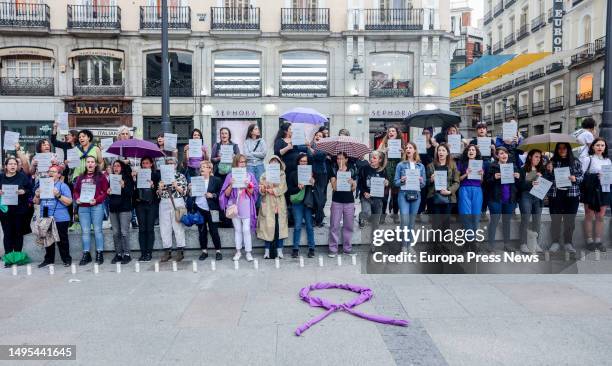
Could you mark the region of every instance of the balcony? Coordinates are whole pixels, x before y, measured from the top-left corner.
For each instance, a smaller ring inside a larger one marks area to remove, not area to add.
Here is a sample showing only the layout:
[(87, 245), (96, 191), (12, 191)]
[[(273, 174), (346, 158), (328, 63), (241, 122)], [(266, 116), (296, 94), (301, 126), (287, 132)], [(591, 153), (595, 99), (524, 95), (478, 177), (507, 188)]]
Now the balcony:
[(503, 1), (499, 1), (494, 7), (494, 9), (493, 16), (496, 17), (501, 14), (504, 10)]
[(501, 112), (496, 112), (494, 115), (494, 122), (502, 122), (503, 120), (503, 113)]
[(29, 3), (8, 3), (4, 2), (0, 4), (0, 28), (9, 28), (6, 30), (17, 31), (22, 30), (27, 31), (44, 30), (48, 33), (50, 25), (50, 13), (49, 6), (45, 4)]
[(329, 8), (281, 8), (281, 32), (285, 31), (302, 32), (330, 32), (330, 27)]
[(240, 7), (211, 7), (211, 31), (218, 31), (225, 32), (232, 31), (240, 33), (247, 31), (255, 32), (258, 34), (260, 30), (260, 8)]
[(560, 62), (555, 62), (547, 65), (546, 68), (546, 75), (551, 74), (563, 69), (564, 67), (564, 65), (562, 61), (558, 61)]
[(365, 30), (393, 30), (397, 31), (410, 30), (422, 30), (424, 22), (424, 9), (365, 9)]
[(51, 77), (47, 78), (27, 78), (3, 77), (0, 80), (0, 95), (13, 96), (54, 96), (54, 78)]
[[(169, 93), (170, 97), (193, 97), (193, 90), (192, 79), (171, 79), (169, 89)], [(160, 79), (144, 79), (144, 95), (157, 97), (161, 96), (162, 92), (162, 84)]]
[(514, 81), (510, 81), (505, 83), (502, 85), (502, 90), (504, 91), (511, 90), (514, 86)]
[(466, 49), (462, 48), (464, 49), (457, 49), (454, 51), (453, 58), (455, 60), (464, 60), (466, 57)]
[(593, 94), (592, 90), (590, 91), (585, 92), (577, 94), (576, 95), (576, 105), (579, 105), (592, 102), (593, 100)]
[(514, 109), (511, 107), (506, 107), (504, 111), (504, 115), (506, 119), (511, 118), (509, 117), (514, 117)]
[(528, 75), (523, 75), (515, 79), (515, 83), (514, 81), (515, 86), (518, 86), (527, 83), (529, 80), (527, 76)]
[(491, 89), (491, 95), (495, 95), (501, 93), (502, 89), (502, 87), (503, 86), (499, 85), (494, 87)]
[(486, 123), (492, 122), (491, 121), (491, 115), (485, 115), (482, 117), (482, 121)]
[(501, 41), (500, 41), (493, 44), (492, 49), (492, 54), (494, 55), (502, 52), (503, 50), (502, 44)]
[(508, 8), (516, 2), (516, 0), (506, 0), (504, 3), (505, 10), (506, 9)]
[(482, 48), (480, 43), (475, 43), (472, 52), (472, 57), (474, 58), (481, 57), (483, 54)]
[(545, 113), (545, 105), (543, 101), (539, 101), (541, 102), (534, 102), (532, 105), (532, 115), (540, 115)]
[(544, 70), (541, 68), (540, 68), (533, 71), (529, 72), (529, 80), (535, 80), (540, 78), (544, 76), (545, 74)]
[(605, 53), (606, 43), (605, 36), (599, 38), (594, 41), (594, 51), (596, 55), (604, 55)]
[(525, 106), (519, 106), (517, 112), (517, 118), (523, 118), (528, 117), (528, 113), (529, 107), (528, 105), (523, 105)]
[(551, 98), (549, 101), (549, 112), (553, 112), (561, 110), (564, 108), (564, 100), (563, 96), (558, 96), (560, 97)]
[(258, 79), (252, 79), (246, 80), (239, 79), (221, 80), (215, 79), (213, 82), (212, 95), (220, 97), (257, 97), (261, 96), (261, 81)]
[(68, 22), (67, 26), (69, 31), (79, 31), (84, 30), (89, 33), (94, 33), (102, 31), (109, 31), (115, 33), (119, 33), (121, 29), (121, 9), (117, 6), (80, 5), (68, 5)]
[(490, 10), (486, 12), (484, 16), (484, 25), (486, 25), (492, 21), (493, 17), (491, 12)]
[(100, 79), (83, 79), (73, 78), (73, 95), (78, 96), (123, 96), (125, 93), (125, 88), (122, 80)]
[(380, 80), (370, 80), (369, 87), (369, 97), (411, 97), (414, 95), (413, 86), (413, 80)]
[[(571, 56), (570, 67), (576, 66), (576, 65), (593, 60), (595, 53), (595, 47), (594, 43), (590, 43), (586, 45), (585, 45), (583, 50), (578, 53)], [(605, 48), (605, 41), (604, 43), (604, 50)]]
[(513, 31), (511, 34), (505, 37), (504, 42), (504, 48), (506, 48), (512, 46), (515, 42), (515, 36)]
[(532, 18), (531, 25), (531, 31), (534, 32), (535, 32), (546, 25), (545, 16), (545, 14), (541, 14), (533, 19)]
[(524, 38), (529, 35), (529, 25), (527, 24), (524, 24), (520, 25), (519, 29), (516, 34), (516, 41), (518, 41)]
[[(191, 30), (191, 8), (187, 6), (170, 6), (168, 9), (168, 25), (169, 31), (178, 30)], [(140, 30), (161, 30), (162, 25), (161, 12), (157, 6), (140, 6)]]

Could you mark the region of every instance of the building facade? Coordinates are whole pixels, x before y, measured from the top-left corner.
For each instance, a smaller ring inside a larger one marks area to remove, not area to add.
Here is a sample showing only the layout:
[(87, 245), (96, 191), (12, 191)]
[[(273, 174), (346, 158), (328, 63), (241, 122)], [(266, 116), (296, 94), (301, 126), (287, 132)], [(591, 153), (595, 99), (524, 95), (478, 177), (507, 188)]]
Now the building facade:
[(473, 63), (483, 55), (484, 44), (483, 33), (481, 29), (472, 26), (472, 8), (469, 7), (467, 1), (463, 0), (451, 1), (451, 7), (450, 11), (451, 15), (451, 31), (458, 39), (451, 61), (451, 75), (459, 71)]
[[(449, 31), (449, 3), (438, 0), (405, 1), (401, 0), (291, 0), (276, 1), (238, 0), (169, 0), (169, 24), (171, 121), (183, 144), (192, 128), (201, 128), (207, 146), (215, 141), (220, 127), (230, 127), (235, 141), (241, 141), (249, 124), (260, 123), (264, 137), (270, 141), (278, 129), (280, 113), (297, 106), (313, 107), (329, 117), (332, 134), (345, 127), (353, 136), (371, 141), (387, 124), (396, 123), (412, 112), (427, 108), (449, 108), (449, 62), (455, 37)], [(52, 1), (14, 2), (0, 3), (0, 121), (2, 128), (19, 131), (33, 140), (47, 132), (58, 113), (68, 111), (70, 127), (90, 128), (99, 136), (110, 135), (122, 124), (133, 127), (135, 136), (153, 140), (161, 130), (161, 64), (160, 43), (161, 11), (158, 0)]]

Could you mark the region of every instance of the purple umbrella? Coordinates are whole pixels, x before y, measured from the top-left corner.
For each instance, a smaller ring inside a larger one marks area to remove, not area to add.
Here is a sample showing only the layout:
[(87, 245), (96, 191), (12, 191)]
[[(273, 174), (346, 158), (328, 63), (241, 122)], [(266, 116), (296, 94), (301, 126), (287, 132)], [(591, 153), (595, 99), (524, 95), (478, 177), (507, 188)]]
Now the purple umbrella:
[(321, 125), (328, 121), (328, 118), (319, 112), (311, 108), (296, 107), (284, 113), (280, 117), (290, 122), (299, 123), (317, 124)]
[(155, 143), (138, 139), (129, 139), (127, 140), (122, 140), (114, 142), (107, 150), (107, 152), (128, 158), (139, 158), (148, 157), (155, 158), (164, 156), (164, 154)]

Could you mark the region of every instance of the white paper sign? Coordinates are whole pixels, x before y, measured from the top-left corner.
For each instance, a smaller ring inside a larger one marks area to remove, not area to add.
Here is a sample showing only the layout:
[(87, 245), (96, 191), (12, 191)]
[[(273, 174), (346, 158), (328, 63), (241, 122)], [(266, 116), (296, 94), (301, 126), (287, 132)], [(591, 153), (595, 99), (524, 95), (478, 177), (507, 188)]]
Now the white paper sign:
[(470, 171), (468, 174), (467, 179), (476, 180), (481, 180), (481, 177), (480, 172), (483, 168), (483, 160), (479, 160), (471, 159), (468, 164), (468, 168)]
[(515, 138), (517, 136), (518, 128), (517, 122), (513, 121), (509, 122), (506, 122), (502, 124), (502, 136), (504, 140), (511, 140)]
[(64, 150), (60, 148), (56, 148), (55, 151), (56, 158), (59, 163), (62, 164), (64, 163), (65, 159), (65, 157)]
[(169, 133), (164, 133), (164, 149), (168, 151), (176, 151), (177, 149), (177, 142), (178, 138), (177, 134)]
[(247, 184), (244, 182), (248, 179), (247, 172), (246, 168), (232, 168), (232, 176), (233, 182), (232, 184), (233, 188), (245, 188)]
[(460, 154), (462, 145), (461, 142), (461, 135), (457, 134), (455, 135), (448, 135), (447, 137), (447, 141), (449, 145), (451, 155), (452, 154)]
[(274, 184), (280, 184), (280, 164), (266, 164), (265, 168), (265, 172), (266, 182)]
[(201, 158), (203, 154), (202, 153), (202, 149), (203, 143), (201, 139), (189, 139), (189, 146), (188, 151), (189, 157), (194, 158)]
[(82, 155), (81, 151), (76, 147), (75, 148), (69, 149), (67, 151), (67, 155), (68, 164), (70, 168), (74, 168), (80, 165), (80, 159)]
[(223, 163), (232, 163), (234, 152), (233, 145), (229, 144), (224, 144), (220, 145), (220, 162)]
[(419, 154), (426, 154), (427, 152), (426, 137), (423, 135), (418, 135), (420, 136), (416, 136), (413, 141), (417, 147), (417, 150)]
[(51, 153), (37, 153), (35, 156), (38, 165), (37, 168), (38, 172), (45, 172), (45, 173), (49, 170), (53, 156), (53, 154)]
[(500, 166), (501, 180), (501, 184), (511, 184), (515, 182), (514, 173), (514, 165), (511, 163), (507, 163), (503, 164), (499, 164)]
[(2, 197), (2, 204), (7, 205), (18, 205), (18, 196), (17, 192), (18, 188), (18, 185), (7, 185), (3, 184), (2, 187), (3, 194)]
[(310, 165), (299, 165), (297, 166), (298, 176), (298, 184), (309, 185), (311, 185), (310, 180), (312, 176), (312, 166)]
[(447, 179), (448, 181), (447, 171), (445, 170), (435, 170), (434, 173), (434, 183), (435, 189), (436, 191), (445, 190), (447, 189), (448, 184)]
[(351, 190), (351, 184), (349, 183), (349, 179), (351, 179), (351, 172), (349, 171), (339, 171), (337, 172), (336, 181), (336, 191), (343, 191), (350, 192)]
[(570, 168), (568, 167), (561, 167), (559, 168), (554, 168), (554, 174), (556, 187), (561, 188), (567, 188), (572, 186), (572, 182), (570, 181), (569, 176), (571, 175)]
[(371, 177), (370, 180), (370, 195), (373, 197), (378, 197), (383, 198), (384, 196), (384, 191), (385, 185), (384, 187), (385, 178), (379, 177)]
[(90, 203), (95, 197), (96, 188), (95, 184), (91, 183), (82, 183), (81, 186), (80, 196), (79, 198), (81, 203)]
[(69, 130), (68, 116), (69, 116), (68, 112), (60, 112), (62, 113), (58, 113), (57, 117), (58, 129), (60, 134), (67, 134)]
[(191, 177), (191, 196), (194, 197), (198, 197), (205, 196), (206, 192), (205, 187), (205, 182), (204, 177), (200, 176), (193, 176), (195, 177)]
[(416, 191), (420, 191), (420, 171), (417, 169), (406, 169), (405, 168), (404, 173), (406, 177), (405, 183), (402, 187), (403, 190)]
[(540, 177), (536, 180), (539, 184), (534, 184), (531, 190), (530, 189), (530, 194), (541, 200), (543, 200), (552, 186), (553, 183), (545, 178)]
[(171, 184), (175, 179), (175, 166), (173, 165), (162, 165), (160, 167), (161, 181), (162, 181), (167, 185)]
[(137, 176), (137, 188), (141, 189), (152, 188), (150, 187), (151, 175), (151, 169), (145, 169), (143, 168), (138, 171)]
[(388, 158), (397, 159), (401, 158), (401, 140), (399, 139), (392, 139), (387, 141), (388, 149)]
[(122, 175), (120, 174), (112, 174), (109, 176), (109, 180), (111, 192), (112, 195), (121, 195), (121, 185)]
[(39, 186), (40, 192), (39, 192), (41, 200), (42, 199), (51, 199), (55, 198), (53, 193), (54, 187), (54, 183), (53, 178), (48, 177), (50, 178), (39, 178)]
[(491, 138), (487, 137), (478, 137), (477, 140), (478, 147), (480, 152), (483, 157), (490, 157), (491, 155)]
[(20, 133), (11, 131), (5, 131), (4, 138), (4, 142), (3, 147), (4, 145), (4, 150), (15, 150), (15, 146), (19, 141)]
[(114, 158), (118, 156), (119, 155), (112, 154), (107, 152), (108, 148), (114, 143), (113, 138), (103, 138), (101, 139), (100, 140), (100, 148), (102, 152), (103, 158)]
[(306, 141), (304, 124), (300, 123), (293, 123), (291, 126), (292, 134), (291, 141), (294, 146), (301, 145), (305, 145)]
[(601, 166), (601, 174), (602, 174), (600, 183), (602, 186), (605, 185), (611, 185), (612, 183), (612, 165), (605, 165)]

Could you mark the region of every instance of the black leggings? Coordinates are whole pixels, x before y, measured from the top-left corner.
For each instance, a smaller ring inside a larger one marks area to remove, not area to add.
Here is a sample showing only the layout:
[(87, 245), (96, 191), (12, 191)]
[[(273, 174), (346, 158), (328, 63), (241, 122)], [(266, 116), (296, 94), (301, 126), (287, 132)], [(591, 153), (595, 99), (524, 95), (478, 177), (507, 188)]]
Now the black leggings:
[(50, 263), (55, 263), (55, 247), (57, 244), (61, 258), (64, 263), (70, 263), (72, 259), (70, 255), (69, 248), (68, 229), (70, 225), (70, 221), (66, 221), (64, 222), (56, 222), (56, 226), (58, 231), (59, 237), (59, 241), (45, 248), (45, 254), (44, 261)]
[(30, 225), (26, 218), (28, 214), (24, 213), (14, 213), (9, 212), (1, 214), (0, 221), (4, 235), (3, 241), (5, 253), (9, 253), (13, 251), (21, 252), (23, 248), (24, 229), (25, 225)]
[(217, 223), (213, 222), (211, 212), (203, 210), (198, 207), (199, 213), (203, 216), (204, 220), (204, 224), (198, 225), (199, 237), (200, 246), (203, 250), (208, 248), (208, 234), (209, 230), (213, 243), (214, 247), (217, 251), (221, 249), (221, 244), (219, 235), (218, 230)]

